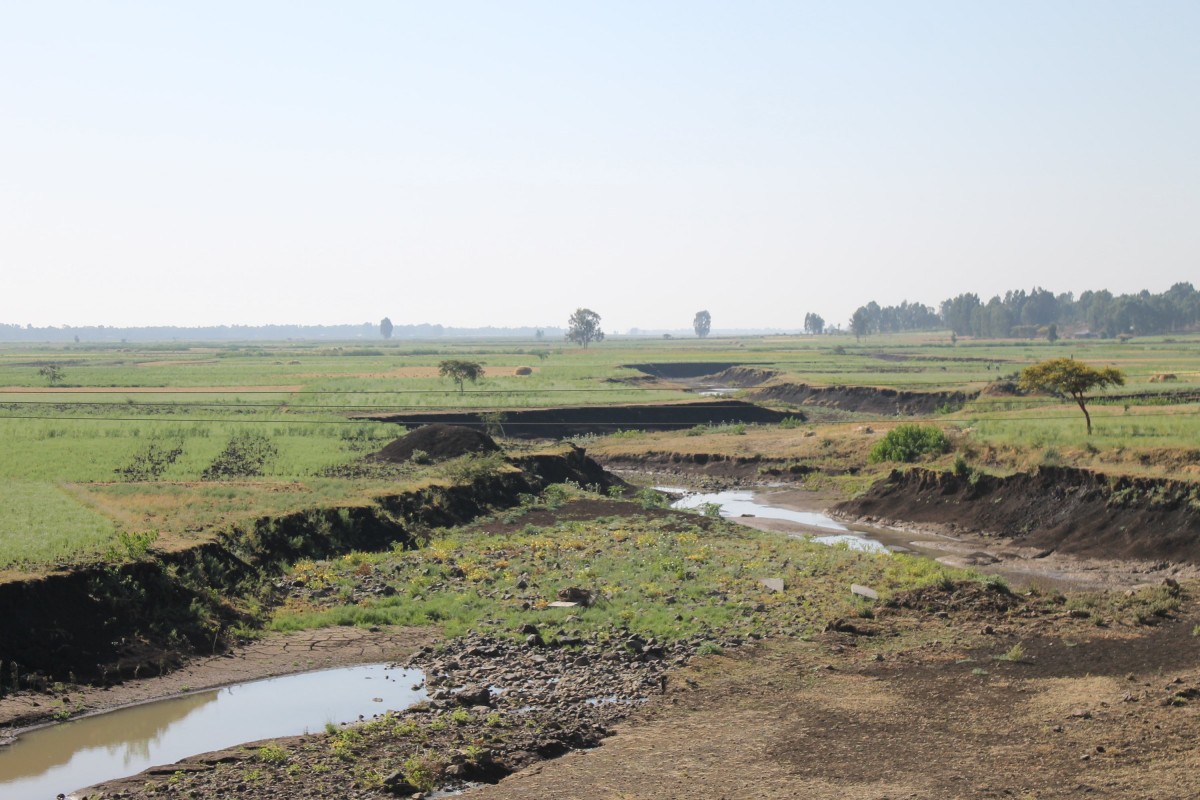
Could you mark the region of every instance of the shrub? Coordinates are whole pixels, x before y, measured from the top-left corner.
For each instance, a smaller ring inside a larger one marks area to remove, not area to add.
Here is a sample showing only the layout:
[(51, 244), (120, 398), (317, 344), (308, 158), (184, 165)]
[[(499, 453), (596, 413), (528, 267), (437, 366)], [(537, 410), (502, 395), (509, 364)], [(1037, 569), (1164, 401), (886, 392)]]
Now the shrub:
[(869, 463), (877, 463), (886, 461), (911, 463), (928, 454), (941, 454), (949, 451), (952, 443), (938, 427), (911, 425), (898, 425), (887, 433), (871, 450), (868, 457)]
[(203, 479), (210, 480), (233, 477), (254, 477), (263, 475), (266, 466), (278, 456), (278, 449), (272, 440), (264, 434), (246, 431), (233, 434), (222, 452), (217, 458), (202, 474)]

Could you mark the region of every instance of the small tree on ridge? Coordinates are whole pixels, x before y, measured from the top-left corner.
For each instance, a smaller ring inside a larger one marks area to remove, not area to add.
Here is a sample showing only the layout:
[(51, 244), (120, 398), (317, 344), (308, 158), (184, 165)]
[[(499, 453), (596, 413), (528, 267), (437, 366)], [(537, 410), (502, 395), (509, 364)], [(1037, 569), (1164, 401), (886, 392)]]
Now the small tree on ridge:
[(578, 308), (569, 318), (566, 339), (587, 348), (588, 344), (593, 341), (602, 341), (605, 335), (599, 325), (601, 318), (596, 312), (586, 308)]
[(1102, 390), (1110, 386), (1122, 386), (1125, 382), (1124, 373), (1112, 367), (1097, 369), (1069, 358), (1059, 358), (1045, 361), (1026, 368), (1021, 372), (1019, 383), (1021, 389), (1027, 391), (1043, 391), (1061, 397), (1072, 397), (1085, 415), (1088, 436), (1092, 433), (1091, 417), (1085, 405), (1089, 399), (1086, 393), (1094, 389)]
[(710, 331), (711, 327), (711, 314), (706, 310), (702, 310), (697, 312), (694, 318), (693, 325), (696, 335), (700, 338), (706, 338)]
[(467, 380), (475, 384), (484, 374), (484, 368), (482, 363), (462, 360), (453, 359), (440, 361), (438, 368), (439, 376), (451, 378), (458, 386), (461, 395), (464, 390), (464, 385)]

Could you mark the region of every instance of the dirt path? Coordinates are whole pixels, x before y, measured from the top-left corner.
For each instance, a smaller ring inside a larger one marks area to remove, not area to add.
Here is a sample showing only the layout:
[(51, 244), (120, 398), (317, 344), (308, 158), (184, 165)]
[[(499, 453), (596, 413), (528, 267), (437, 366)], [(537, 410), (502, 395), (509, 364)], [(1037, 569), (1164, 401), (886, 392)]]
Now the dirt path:
[(791, 641), (763, 647), (751, 658), (710, 657), (677, 677), (665, 702), (644, 718), (624, 725), (598, 748), (539, 763), (492, 786), (472, 790), (465, 796), (479, 800), (674, 798), (805, 798), (851, 800), (914, 798), (1193, 797), (1200, 793), (1200, 756), (1193, 744), (1200, 711), (1185, 695), (1200, 694), (1200, 639), (1191, 635), (1193, 618), (1138, 633), (1074, 626), (1018, 631), (1027, 654), (1018, 662), (995, 660), (1012, 639), (1003, 637), (984, 649), (954, 644), (958, 634), (948, 626), (924, 647), (903, 653)]
[(0, 699), (0, 743), (16, 729), (44, 722), (63, 705), (58, 701), (65, 695), (78, 714), (93, 713), (176, 695), (189, 691), (215, 688), (249, 680), (352, 664), (399, 660), (436, 637), (430, 629), (392, 628), (372, 631), (353, 627), (339, 627), (268, 636), (221, 655), (195, 659), (182, 668), (161, 676), (129, 681), (109, 687), (68, 687), (56, 695), (24, 693)]

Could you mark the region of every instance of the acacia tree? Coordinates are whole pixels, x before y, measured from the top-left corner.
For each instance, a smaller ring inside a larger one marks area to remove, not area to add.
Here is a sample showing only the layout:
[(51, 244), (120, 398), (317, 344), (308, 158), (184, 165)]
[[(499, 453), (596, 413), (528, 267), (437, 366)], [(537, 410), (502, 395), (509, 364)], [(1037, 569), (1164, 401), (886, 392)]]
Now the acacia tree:
[(464, 390), (465, 381), (476, 382), (484, 375), (484, 368), (482, 363), (462, 360), (444, 360), (439, 363), (438, 370), (440, 376), (451, 378), (458, 386), (461, 395)]
[(566, 339), (587, 348), (588, 344), (593, 341), (603, 341), (604, 333), (599, 326), (601, 318), (596, 312), (586, 308), (578, 308), (569, 318)]
[(693, 322), (693, 326), (697, 336), (704, 339), (709, 334), (711, 327), (711, 314), (706, 310), (701, 310), (696, 313)]
[(1092, 424), (1086, 405), (1089, 399), (1086, 394), (1093, 389), (1103, 390), (1109, 386), (1122, 386), (1125, 382), (1124, 373), (1113, 367), (1097, 369), (1069, 358), (1059, 358), (1045, 361), (1026, 368), (1021, 372), (1019, 383), (1021, 389), (1027, 391), (1043, 391), (1061, 397), (1072, 397), (1085, 415), (1088, 436), (1092, 434)]
[(380, 323), (380, 333), (384, 339), (390, 339), (392, 335), (394, 326), (389, 317), (384, 317)]

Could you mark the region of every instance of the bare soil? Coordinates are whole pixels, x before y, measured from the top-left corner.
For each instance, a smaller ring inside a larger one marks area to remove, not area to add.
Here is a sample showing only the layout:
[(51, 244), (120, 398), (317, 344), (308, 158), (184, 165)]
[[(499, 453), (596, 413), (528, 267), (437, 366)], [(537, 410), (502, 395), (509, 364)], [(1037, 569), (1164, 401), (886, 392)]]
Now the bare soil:
[(1004, 537), (1021, 546), (1093, 558), (1200, 564), (1200, 484), (1166, 479), (1116, 476), (1065, 467), (1040, 467), (1033, 472), (1001, 477), (978, 473), (967, 477), (926, 469), (896, 471), (861, 496), (836, 507), (840, 514), (868, 522), (934, 525), (944, 530), (989, 534)]
[(501, 449), (486, 432), (460, 426), (436, 423), (423, 426), (391, 442), (371, 457), (376, 460), (397, 463), (406, 463), (419, 451), (427, 458), (433, 461), (440, 461), (473, 453), (497, 452)]
[[(856, 646), (834, 639), (819, 642), (779, 641), (733, 657), (710, 656), (671, 676), (668, 695), (595, 748), (534, 765), (495, 784), (465, 794), (481, 800), (603, 798), (815, 798), (844, 799), (1063, 797), (1146, 798), (1195, 797), (1200, 790), (1200, 755), (1193, 745), (1200, 709), (1192, 698), (1200, 693), (1200, 640), (1191, 633), (1198, 616), (1192, 603), (1185, 617), (1157, 628), (1108, 630), (1066, 619), (998, 620), (993, 634), (982, 636), (975, 618), (926, 619), (907, 635), (925, 643), (895, 651), (877, 636)], [(997, 658), (1018, 642), (1025, 653), (1013, 662)]]
[(781, 402), (797, 405), (818, 406), (848, 411), (884, 415), (927, 415), (946, 405), (959, 406), (969, 400), (974, 399), (975, 395), (962, 392), (918, 392), (885, 388), (854, 386), (814, 386), (803, 384), (781, 383), (757, 389), (752, 395), (755, 400)]
[[(607, 434), (622, 430), (682, 430), (700, 425), (731, 423), (778, 423), (789, 415), (753, 404), (734, 400), (705, 400), (700, 402), (563, 407), (506, 411), (499, 423), (505, 437), (520, 439), (556, 439), (589, 434)], [(412, 426), (440, 423), (480, 428), (488, 424), (478, 412), (417, 412), (404, 414), (362, 414), (360, 418)]]

